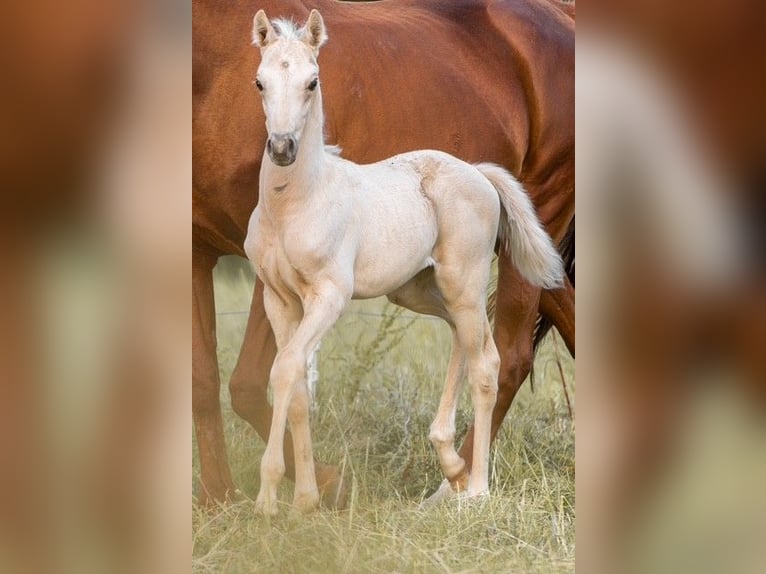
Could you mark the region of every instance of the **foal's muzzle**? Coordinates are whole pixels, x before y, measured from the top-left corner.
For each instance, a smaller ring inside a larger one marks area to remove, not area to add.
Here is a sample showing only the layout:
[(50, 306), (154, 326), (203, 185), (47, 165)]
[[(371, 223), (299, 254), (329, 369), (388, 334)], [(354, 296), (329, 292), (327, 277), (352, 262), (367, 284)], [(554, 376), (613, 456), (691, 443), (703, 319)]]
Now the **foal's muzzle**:
[(279, 166), (286, 166), (290, 165), (295, 161), (297, 152), (297, 143), (294, 137), (288, 134), (274, 134), (267, 139), (267, 152), (272, 161)]

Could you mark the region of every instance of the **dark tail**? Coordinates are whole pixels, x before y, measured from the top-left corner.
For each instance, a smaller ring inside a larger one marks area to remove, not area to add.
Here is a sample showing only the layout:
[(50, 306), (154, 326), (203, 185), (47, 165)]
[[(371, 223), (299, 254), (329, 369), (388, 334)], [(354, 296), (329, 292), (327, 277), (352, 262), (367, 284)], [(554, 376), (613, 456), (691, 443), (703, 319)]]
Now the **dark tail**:
[[(558, 247), (558, 250), (564, 262), (564, 266), (567, 277), (574, 288), (575, 282), (575, 222), (574, 216), (563, 239)], [(533, 354), (535, 353), (545, 336), (553, 326), (552, 322), (547, 318), (539, 314), (535, 328), (533, 338)]]

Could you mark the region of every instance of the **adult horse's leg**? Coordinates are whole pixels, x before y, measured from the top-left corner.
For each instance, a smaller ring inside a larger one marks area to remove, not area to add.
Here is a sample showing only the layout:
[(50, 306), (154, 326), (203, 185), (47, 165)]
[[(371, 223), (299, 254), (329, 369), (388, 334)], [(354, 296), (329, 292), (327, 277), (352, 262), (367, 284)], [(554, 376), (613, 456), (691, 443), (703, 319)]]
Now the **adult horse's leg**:
[[(237, 363), (230, 380), (230, 390), (233, 408), (238, 415), (251, 424), (264, 441), (268, 440), (273, 412), (267, 398), (267, 392), (270, 372), (277, 350), (274, 335), (265, 313), (263, 298), (263, 282), (256, 281), (245, 334)], [(323, 504), (333, 507), (346, 505), (346, 486), (336, 467), (322, 464), (315, 461), (316, 480)], [(291, 481), (295, 479), (294, 451), (292, 437), (289, 431), (285, 434), (283, 445), (286, 467), (286, 475)]]
[(563, 288), (554, 290), (543, 290), (540, 297), (539, 312), (554, 325), (564, 341), (571, 356), (575, 357), (575, 298), (574, 289), (569, 280), (565, 277), (565, 284)]
[[(272, 410), (267, 398), (267, 391), (270, 372), (277, 349), (274, 334), (265, 313), (263, 299), (263, 282), (256, 281), (245, 333), (237, 362), (230, 379), (230, 392), (233, 410), (251, 425), (264, 440), (268, 439), (272, 415)], [(285, 453), (288, 461), (292, 459), (292, 442), (288, 432), (284, 445)], [(294, 480), (294, 467), (288, 462), (287, 474)]]
[(193, 417), (199, 453), (201, 473), (201, 491), (198, 499), (199, 503), (205, 505), (213, 501), (222, 501), (234, 494), (235, 488), (228, 463), (219, 398), (220, 382), (216, 350), (215, 314), (212, 271), (216, 261), (216, 257), (196, 252), (193, 254), (192, 285), (192, 342), (193, 374), (192, 387)]

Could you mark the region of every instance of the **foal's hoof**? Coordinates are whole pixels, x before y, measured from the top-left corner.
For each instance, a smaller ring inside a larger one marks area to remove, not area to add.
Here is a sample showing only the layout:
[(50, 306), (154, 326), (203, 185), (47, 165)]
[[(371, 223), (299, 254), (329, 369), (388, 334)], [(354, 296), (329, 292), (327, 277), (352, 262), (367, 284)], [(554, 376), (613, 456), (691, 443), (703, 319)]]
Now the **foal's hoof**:
[(319, 505), (319, 495), (316, 493), (311, 493), (301, 494), (295, 493), (293, 501), (293, 509), (302, 514), (306, 514), (316, 510)]
[(485, 508), (485, 503), (490, 500), (490, 492), (487, 490), (475, 493), (470, 493), (468, 490), (457, 494), (454, 504), (457, 504), (458, 508), (463, 510), (476, 509), (480, 510)]
[(463, 498), (466, 496), (470, 474), (464, 470), (451, 479), (444, 479), (436, 491), (419, 505), (419, 509), (426, 509), (434, 506), (445, 500), (453, 499), (458, 497)]
[(469, 490), (458, 493), (457, 497), (461, 500), (473, 500), (477, 501), (489, 499), (490, 498), (490, 494), (489, 490), (482, 490), (474, 492)]
[(470, 474), (464, 466), (463, 468), (457, 475), (452, 477), (448, 479), (453, 491), (457, 493), (461, 493), (465, 492), (468, 488)]
[(452, 488), (448, 480), (444, 479), (436, 491), (430, 496), (419, 504), (419, 508), (422, 510), (433, 507), (446, 500), (456, 497), (457, 493)]
[(263, 493), (259, 493), (255, 503), (255, 510), (256, 514), (268, 516), (275, 516), (278, 512), (276, 499), (268, 496)]
[(318, 489), (320, 494), (321, 504), (325, 507), (333, 509), (344, 509), (347, 503), (348, 491), (348, 487), (347, 480), (339, 472), (337, 467), (315, 463), (315, 471)]

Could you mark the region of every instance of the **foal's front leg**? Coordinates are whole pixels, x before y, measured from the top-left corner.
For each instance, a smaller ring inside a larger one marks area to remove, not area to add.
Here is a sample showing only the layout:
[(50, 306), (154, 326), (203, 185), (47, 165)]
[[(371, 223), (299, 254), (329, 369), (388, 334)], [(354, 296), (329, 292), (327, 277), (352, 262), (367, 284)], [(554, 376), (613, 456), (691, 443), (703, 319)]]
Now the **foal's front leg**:
[[(256, 501), (256, 511), (268, 514), (276, 514), (277, 490), (278, 484), (285, 472), (284, 454), (281, 446), (284, 442), (286, 413), (281, 410), (277, 409), (278, 399), (275, 371), (280, 354), (292, 337), (302, 317), (302, 311), (299, 299), (290, 297), (282, 298), (272, 289), (265, 284), (263, 296), (265, 311), (274, 333), (277, 347), (277, 354), (271, 369), (270, 381), (274, 389), (274, 401), (271, 424), (266, 448), (261, 463), (261, 485)], [(275, 455), (276, 445), (279, 445), (279, 456)]]
[[(271, 381), (273, 392), (273, 418), (267, 446), (261, 465), (261, 487), (256, 502), (256, 511), (268, 514), (276, 514), (277, 487), (285, 471), (284, 456), (282, 446), (288, 415), (291, 422), (294, 441), (296, 470), (295, 505), (302, 511), (312, 510), (320, 501), (314, 470), (308, 411), (308, 401), (306, 385), (307, 365), (310, 354), (327, 331), (334, 325), (350, 298), (351, 290), (343, 289), (329, 283), (313, 287), (312, 294), (303, 301), (303, 317), (287, 343), (279, 349), (271, 373)], [(264, 300), (269, 318), (279, 317), (279, 306), (285, 304), (272, 294)]]

